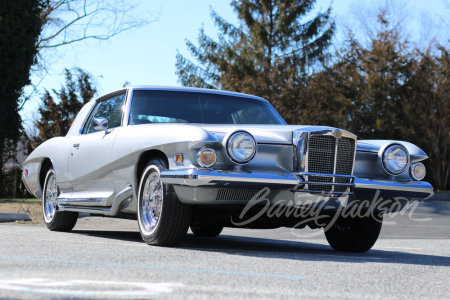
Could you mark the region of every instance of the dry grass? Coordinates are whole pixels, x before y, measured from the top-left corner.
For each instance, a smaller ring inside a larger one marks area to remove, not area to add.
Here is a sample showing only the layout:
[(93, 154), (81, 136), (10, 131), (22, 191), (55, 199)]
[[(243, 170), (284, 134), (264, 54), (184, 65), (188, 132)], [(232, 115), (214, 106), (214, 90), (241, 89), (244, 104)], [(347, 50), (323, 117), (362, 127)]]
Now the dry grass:
[(19, 223), (24, 223), (28, 224), (33, 223), (39, 223), (43, 222), (42, 204), (40, 199), (0, 199), (0, 213), (26, 213), (31, 217), (32, 221), (28, 222), (19, 221)]

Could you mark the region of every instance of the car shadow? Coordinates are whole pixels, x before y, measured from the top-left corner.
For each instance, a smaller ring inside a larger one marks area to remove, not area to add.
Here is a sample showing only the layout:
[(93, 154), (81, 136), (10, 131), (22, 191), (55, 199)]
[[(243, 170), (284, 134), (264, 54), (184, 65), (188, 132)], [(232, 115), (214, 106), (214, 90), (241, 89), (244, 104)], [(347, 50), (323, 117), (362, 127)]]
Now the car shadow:
[(427, 200), (429, 201), (421, 201), (419, 206), (420, 210), (425, 211), (429, 214), (432, 215), (450, 216), (450, 202), (442, 201), (433, 201)]
[[(221, 253), (231, 255), (283, 259), (301, 261), (325, 261), (355, 263), (363, 263), (367, 262), (376, 263), (390, 263), (435, 266), (450, 266), (450, 257), (446, 256), (442, 256), (373, 249), (365, 253), (354, 253), (338, 252), (334, 250), (328, 245), (311, 242), (278, 240), (276, 239), (223, 235), (213, 238), (209, 238), (197, 237), (192, 234), (187, 234), (186, 238), (176, 247), (180, 249)], [(81, 230), (73, 230), (71, 233), (101, 238), (125, 241), (139, 244), (143, 243), (139, 232), (131, 231), (103, 231)], [(148, 250), (151, 251), (151, 245)]]

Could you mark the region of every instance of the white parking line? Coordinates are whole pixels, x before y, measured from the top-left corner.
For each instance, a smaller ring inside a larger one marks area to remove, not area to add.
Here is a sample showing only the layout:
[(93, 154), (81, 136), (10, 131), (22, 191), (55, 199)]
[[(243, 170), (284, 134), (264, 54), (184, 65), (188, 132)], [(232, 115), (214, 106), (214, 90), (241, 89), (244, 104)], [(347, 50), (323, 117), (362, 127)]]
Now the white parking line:
[(157, 283), (129, 282), (82, 280), (56, 280), (37, 278), (26, 278), (17, 280), (8, 280), (0, 282), (0, 289), (31, 293), (44, 294), (63, 295), (79, 297), (141, 297), (154, 296), (173, 292), (173, 288), (179, 288), (183, 287), (183, 283), (165, 283), (167, 282)]

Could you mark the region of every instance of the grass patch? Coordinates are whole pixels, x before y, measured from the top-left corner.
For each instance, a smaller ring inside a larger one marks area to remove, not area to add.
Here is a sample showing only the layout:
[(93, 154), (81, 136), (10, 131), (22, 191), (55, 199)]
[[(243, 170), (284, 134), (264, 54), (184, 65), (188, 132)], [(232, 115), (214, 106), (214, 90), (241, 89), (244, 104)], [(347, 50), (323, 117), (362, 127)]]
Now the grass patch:
[(40, 199), (33, 198), (35, 199), (0, 199), (0, 213), (25, 213), (31, 217), (32, 221), (28, 222), (19, 221), (20, 223), (24, 223), (28, 224), (33, 223), (39, 223), (43, 222), (42, 203)]

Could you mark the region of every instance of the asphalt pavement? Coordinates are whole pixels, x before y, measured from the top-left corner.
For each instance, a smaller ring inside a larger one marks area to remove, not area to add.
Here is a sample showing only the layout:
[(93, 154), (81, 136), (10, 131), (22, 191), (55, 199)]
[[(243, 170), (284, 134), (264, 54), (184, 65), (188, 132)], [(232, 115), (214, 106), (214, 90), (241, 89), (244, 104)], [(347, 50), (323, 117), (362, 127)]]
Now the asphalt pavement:
[(331, 249), (320, 231), (283, 228), (270, 230), (225, 229), (218, 238), (198, 238), (190, 233), (179, 247), (173, 248), (147, 246), (141, 240), (136, 221), (93, 217), (81, 218), (71, 233), (49, 232), (43, 224), (0, 223), (0, 299), (148, 299), (207, 299), (286, 298), (373, 299), (390, 298), (409, 299), (413, 298), (450, 299), (450, 202), (425, 202), (403, 213), (385, 217), (382, 233), (372, 250), (362, 254), (340, 253)]

